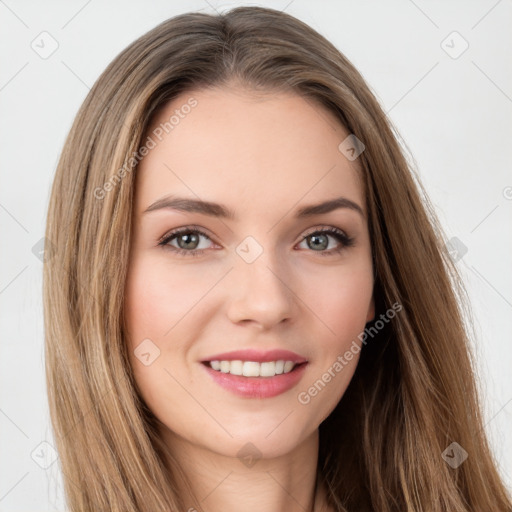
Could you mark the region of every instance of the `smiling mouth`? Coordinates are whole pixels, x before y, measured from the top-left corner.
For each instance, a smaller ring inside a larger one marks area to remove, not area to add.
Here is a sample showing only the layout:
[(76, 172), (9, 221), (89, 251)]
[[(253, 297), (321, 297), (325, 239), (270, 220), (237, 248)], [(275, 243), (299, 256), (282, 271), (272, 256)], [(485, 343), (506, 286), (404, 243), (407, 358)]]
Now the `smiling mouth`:
[(246, 377), (260, 377), (267, 378), (287, 374), (293, 371), (297, 368), (306, 364), (305, 362), (299, 363), (287, 360), (281, 360), (262, 362), (235, 360), (214, 360), (202, 362), (208, 367), (220, 373)]

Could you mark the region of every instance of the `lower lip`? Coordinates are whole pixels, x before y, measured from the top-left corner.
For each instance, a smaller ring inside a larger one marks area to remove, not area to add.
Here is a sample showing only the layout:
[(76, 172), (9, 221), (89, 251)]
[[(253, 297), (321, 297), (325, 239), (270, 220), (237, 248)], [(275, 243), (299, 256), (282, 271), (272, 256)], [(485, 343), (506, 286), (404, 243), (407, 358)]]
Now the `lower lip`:
[(299, 381), (303, 375), (307, 362), (296, 367), (289, 373), (277, 375), (273, 377), (247, 377), (234, 375), (214, 370), (206, 364), (201, 364), (217, 384), (239, 396), (250, 398), (268, 398), (282, 394), (295, 386)]

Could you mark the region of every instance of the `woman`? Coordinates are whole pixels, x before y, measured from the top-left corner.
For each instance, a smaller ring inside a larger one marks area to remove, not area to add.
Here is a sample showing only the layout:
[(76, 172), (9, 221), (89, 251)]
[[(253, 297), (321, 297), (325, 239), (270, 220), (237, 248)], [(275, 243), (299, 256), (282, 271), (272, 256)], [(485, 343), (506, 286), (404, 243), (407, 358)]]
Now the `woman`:
[(55, 255), (45, 263), (46, 364), (51, 414), (70, 509), (136, 511), (173, 510), (245, 510), (429, 511), (512, 510), (491, 455), (482, 424), (464, 325), (463, 288), (455, 268), (443, 248), (443, 234), (420, 184), (414, 179), (383, 112), (359, 73), (331, 44), (305, 24), (282, 12), (259, 7), (241, 7), (219, 16), (191, 13), (169, 19), (133, 43), (110, 64), (85, 99), (65, 144), (53, 185), (46, 236), (55, 246)]

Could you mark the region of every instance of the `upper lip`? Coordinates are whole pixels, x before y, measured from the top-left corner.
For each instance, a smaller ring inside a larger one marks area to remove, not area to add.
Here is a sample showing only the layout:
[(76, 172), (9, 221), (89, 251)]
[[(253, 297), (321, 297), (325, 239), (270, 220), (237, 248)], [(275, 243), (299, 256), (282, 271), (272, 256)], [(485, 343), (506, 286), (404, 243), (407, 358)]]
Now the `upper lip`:
[(279, 349), (264, 351), (253, 349), (246, 349), (244, 350), (237, 350), (235, 351), (216, 354), (205, 359), (201, 362), (208, 362), (216, 360), (220, 361), (225, 360), (229, 361), (236, 360), (259, 362), (266, 362), (282, 360), (295, 362), (296, 364), (307, 362), (307, 359), (291, 351)]

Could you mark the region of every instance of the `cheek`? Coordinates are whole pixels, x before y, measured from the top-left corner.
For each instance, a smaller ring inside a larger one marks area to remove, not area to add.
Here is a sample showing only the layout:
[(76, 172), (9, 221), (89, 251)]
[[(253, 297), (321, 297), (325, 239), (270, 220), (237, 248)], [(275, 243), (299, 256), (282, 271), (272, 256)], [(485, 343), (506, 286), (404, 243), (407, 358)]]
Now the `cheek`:
[(179, 387), (170, 375), (176, 375), (179, 381), (185, 383), (186, 371), (181, 376), (177, 373), (183, 365), (176, 363), (183, 361), (187, 346), (186, 337), (182, 335), (181, 328), (191, 327), (183, 320), (204, 293), (200, 281), (191, 279), (189, 273), (183, 272), (176, 268), (170, 269), (163, 261), (149, 255), (141, 255), (133, 258), (130, 263), (125, 290), (125, 315), (130, 362), (139, 391), (146, 404), (161, 421), (166, 422), (166, 412), (169, 407), (173, 409), (178, 398), (182, 403), (187, 400), (187, 395), (181, 395)]
[(321, 275), (318, 274), (314, 287), (304, 281), (301, 297), (311, 310), (311, 318), (315, 318), (315, 331), (310, 337), (317, 340), (315, 359), (308, 377), (300, 387), (297, 398), (313, 426), (318, 424), (330, 414), (344, 394), (354, 374), (359, 358), (362, 344), (360, 338), (367, 321), (368, 312), (371, 307), (373, 291), (373, 274), (370, 260), (362, 258), (358, 264), (330, 269)]
[[(166, 371), (185, 349), (184, 343), (180, 343), (180, 336), (174, 335), (179, 330), (180, 322), (190, 310), (200, 293), (197, 289), (197, 281), (190, 280), (181, 272), (170, 272), (165, 265), (149, 257), (134, 258), (130, 265), (125, 290), (125, 314), (130, 362), (141, 392), (147, 403), (152, 403), (158, 390), (169, 388), (169, 376)], [(173, 342), (171, 351), (168, 341), (172, 335)]]
[[(323, 327), (323, 338), (325, 345), (333, 349), (341, 349), (347, 341), (349, 342), (363, 330), (367, 321), (368, 314), (371, 309), (373, 290), (373, 277), (371, 265), (368, 261), (363, 260), (356, 265), (334, 267), (327, 272), (302, 282), (302, 297), (314, 316), (319, 320), (318, 324)], [(303, 275), (315, 275), (311, 273)]]
[(129, 330), (131, 341), (136, 344), (139, 339), (150, 338), (159, 341), (163, 340), (176, 325), (191, 311), (208, 289), (209, 279), (202, 276), (196, 272), (193, 276), (183, 268), (170, 268), (160, 260), (148, 257), (137, 259), (131, 264), (126, 286), (125, 299), (126, 322)]

